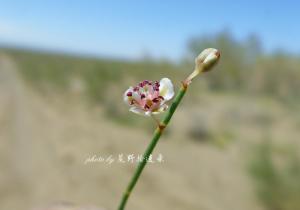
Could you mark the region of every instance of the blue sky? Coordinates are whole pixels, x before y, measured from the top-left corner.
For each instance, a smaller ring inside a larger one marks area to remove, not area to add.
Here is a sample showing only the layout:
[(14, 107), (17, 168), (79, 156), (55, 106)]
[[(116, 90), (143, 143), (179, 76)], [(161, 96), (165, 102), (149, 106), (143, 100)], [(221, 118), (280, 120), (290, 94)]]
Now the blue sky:
[(8, 45), (15, 45), (54, 50), (60, 50), (78, 53), (84, 53), (102, 56), (117, 57), (135, 59), (147, 54), (156, 57), (163, 57), (171, 59), (178, 59), (186, 53), (186, 44), (188, 39), (197, 35), (214, 34), (228, 28), (237, 39), (243, 39), (253, 32), (260, 37), (264, 48), (268, 51), (276, 49), (283, 49), (292, 53), (300, 53), (300, 5), (299, 1), (268, 0), (236, 1), (209, 1), (143, 0), (84, 0), (68, 0), (41, 0), (37, 1), (31, 0), (0, 0), (0, 43)]

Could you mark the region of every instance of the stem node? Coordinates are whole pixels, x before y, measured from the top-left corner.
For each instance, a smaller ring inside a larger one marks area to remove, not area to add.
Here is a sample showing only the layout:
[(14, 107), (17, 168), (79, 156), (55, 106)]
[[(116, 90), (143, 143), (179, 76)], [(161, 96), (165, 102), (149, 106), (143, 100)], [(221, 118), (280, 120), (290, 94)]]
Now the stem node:
[(162, 123), (161, 122), (158, 126), (159, 132), (160, 130), (161, 134), (166, 127), (166, 125)]

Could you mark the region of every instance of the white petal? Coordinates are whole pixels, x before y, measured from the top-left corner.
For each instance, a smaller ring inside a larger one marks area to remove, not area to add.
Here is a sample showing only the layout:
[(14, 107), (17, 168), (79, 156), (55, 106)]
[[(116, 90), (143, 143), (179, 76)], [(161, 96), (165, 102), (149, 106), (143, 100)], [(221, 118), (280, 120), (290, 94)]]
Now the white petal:
[(168, 109), (168, 105), (164, 104), (159, 108), (159, 109), (151, 113), (154, 114), (159, 114), (164, 112)]
[(138, 92), (134, 91), (133, 91), (132, 95), (133, 99), (137, 100), (135, 101), (140, 101), (141, 98)]
[(206, 59), (209, 54), (211, 54), (212, 50), (213, 51), (215, 50), (212, 48), (208, 48), (206, 49), (205, 49), (197, 56), (196, 61), (201, 62), (199, 63), (203, 63), (205, 59)]
[(131, 88), (130, 86), (129, 89), (127, 89), (123, 95), (123, 99), (126, 104), (130, 105), (130, 103), (129, 99), (127, 95), (128, 92), (132, 92), (133, 90), (132, 86)]
[(218, 59), (217, 54), (216, 56), (217, 50), (216, 50), (214, 51), (213, 52), (213, 53), (208, 54), (204, 61), (202, 62), (206, 63), (211, 62), (213, 60), (214, 60)]
[(164, 78), (160, 80), (159, 94), (162, 96), (163, 96), (166, 101), (170, 100), (174, 95), (174, 90), (173, 85), (170, 79), (166, 78)]
[(139, 108), (135, 107), (132, 107), (128, 110), (130, 111), (137, 114), (144, 116), (149, 116), (149, 115), (145, 113), (145, 111)]

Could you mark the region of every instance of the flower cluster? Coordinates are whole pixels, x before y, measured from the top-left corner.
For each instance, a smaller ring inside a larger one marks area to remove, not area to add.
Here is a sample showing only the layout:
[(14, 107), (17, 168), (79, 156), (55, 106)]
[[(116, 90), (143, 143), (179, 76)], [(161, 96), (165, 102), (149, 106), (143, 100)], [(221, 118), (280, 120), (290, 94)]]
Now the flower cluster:
[(167, 78), (164, 78), (159, 81), (161, 82), (155, 81), (156, 82), (146, 80), (142, 81), (138, 85), (134, 87), (130, 87), (124, 94), (124, 101), (131, 107), (130, 110), (131, 111), (138, 114), (149, 116), (152, 114), (158, 114), (165, 111), (169, 106), (165, 103), (174, 97), (174, 89), (171, 80)]

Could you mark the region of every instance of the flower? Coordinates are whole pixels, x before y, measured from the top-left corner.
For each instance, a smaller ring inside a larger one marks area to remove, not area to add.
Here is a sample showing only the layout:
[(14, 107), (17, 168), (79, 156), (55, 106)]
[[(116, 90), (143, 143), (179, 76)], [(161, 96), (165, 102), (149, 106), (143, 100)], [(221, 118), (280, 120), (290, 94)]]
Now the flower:
[(136, 87), (131, 87), (127, 90), (125, 92), (123, 97), (126, 104), (127, 104), (131, 107), (129, 110), (134, 113), (143, 115), (147, 116), (151, 116), (153, 114), (158, 114), (164, 112), (169, 106), (165, 103), (174, 97), (174, 89), (171, 80), (167, 78), (164, 78), (159, 81), (161, 82), (156, 81), (154, 82), (146, 80), (142, 81)]

